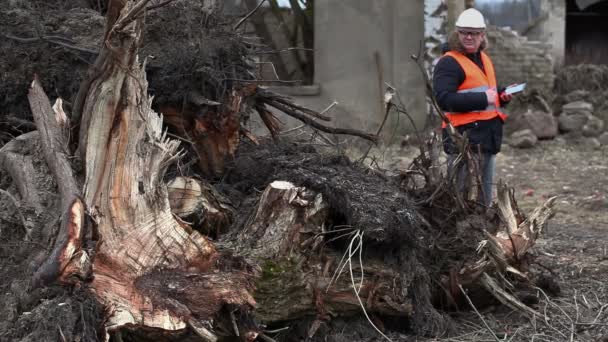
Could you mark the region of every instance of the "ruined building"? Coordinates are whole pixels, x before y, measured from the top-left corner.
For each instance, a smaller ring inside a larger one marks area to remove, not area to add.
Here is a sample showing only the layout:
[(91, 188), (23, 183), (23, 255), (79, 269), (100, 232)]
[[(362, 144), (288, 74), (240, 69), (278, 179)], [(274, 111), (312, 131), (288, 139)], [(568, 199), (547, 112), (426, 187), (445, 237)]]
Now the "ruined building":
[[(380, 1), (352, 0), (346, 1), (314, 0), (314, 84), (296, 87), (279, 87), (281, 91), (296, 97), (298, 101), (320, 110), (335, 101), (340, 103), (332, 111), (337, 125), (375, 130), (384, 116), (381, 104), (386, 82), (399, 90), (403, 102), (419, 128), (425, 126), (428, 111), (422, 74), (410, 56), (419, 53), (422, 42), (433, 58), (433, 47), (445, 41), (447, 22), (447, 0), (392, 0)], [(531, 88), (552, 91), (554, 70), (563, 65), (581, 63), (608, 63), (608, 20), (608, 0), (541, 0), (495, 1), (490, 13), (485, 0), (477, 0), (475, 5), (485, 13), (491, 25), (488, 32), (491, 47), (489, 51), (496, 66), (500, 84), (527, 82)], [(412, 131), (411, 123), (404, 117), (398, 122), (394, 119), (388, 124), (399, 132)], [(513, 15), (515, 9), (507, 7), (514, 4), (524, 7), (525, 15)]]

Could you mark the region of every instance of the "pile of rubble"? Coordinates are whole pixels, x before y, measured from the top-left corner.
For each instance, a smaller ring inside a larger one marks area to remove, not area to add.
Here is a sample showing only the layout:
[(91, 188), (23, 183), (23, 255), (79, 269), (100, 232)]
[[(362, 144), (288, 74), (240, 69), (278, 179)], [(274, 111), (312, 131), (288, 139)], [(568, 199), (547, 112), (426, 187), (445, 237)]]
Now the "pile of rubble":
[(593, 104), (583, 101), (576, 101), (565, 104), (562, 108), (561, 113), (557, 117), (552, 113), (539, 110), (535, 111), (531, 110), (519, 115), (516, 119), (523, 128), (517, 130), (510, 135), (509, 143), (512, 147), (523, 148), (528, 148), (534, 146), (539, 140), (556, 138), (559, 134), (563, 134), (568, 138), (572, 138), (582, 142), (590, 147), (597, 148), (604, 146), (608, 146), (608, 131), (605, 131), (605, 121), (595, 114), (594, 108)]
[(591, 148), (596, 149), (608, 146), (608, 131), (606, 131), (606, 122), (608, 118), (608, 108), (603, 104), (608, 90), (601, 82), (597, 82), (598, 75), (608, 74), (608, 68), (602, 66), (588, 65), (580, 65), (565, 68), (557, 74), (554, 96), (550, 105), (538, 94), (526, 94), (513, 111), (507, 125), (508, 141), (511, 146), (519, 148), (528, 148), (534, 146), (539, 140), (556, 138), (559, 134), (564, 138)]

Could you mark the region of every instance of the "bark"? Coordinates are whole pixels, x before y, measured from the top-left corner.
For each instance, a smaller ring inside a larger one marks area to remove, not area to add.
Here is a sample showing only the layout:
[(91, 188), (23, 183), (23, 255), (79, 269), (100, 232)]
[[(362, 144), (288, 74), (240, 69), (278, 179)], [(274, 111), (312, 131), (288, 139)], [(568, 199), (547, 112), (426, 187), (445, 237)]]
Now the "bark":
[(536, 208), (530, 216), (524, 220), (514, 212), (515, 204), (513, 192), (502, 181), (498, 185), (498, 206), (504, 225), (502, 229), (493, 234), (486, 232), (487, 240), (481, 241), (477, 251), (483, 255), (480, 259), (468, 263), (456, 274), (444, 278), (444, 285), (449, 288), (453, 297), (459, 297), (458, 285), (472, 285), (479, 283), (503, 303), (517, 309), (534, 315), (538, 314), (506, 291), (492, 278), (491, 274), (499, 274), (510, 273), (521, 279), (528, 281), (530, 259), (529, 250), (533, 247), (545, 228), (549, 220), (554, 214), (553, 206), (557, 197), (550, 198), (542, 205)]
[[(109, 2), (108, 23), (102, 56), (108, 57), (99, 61), (97, 77), (85, 85), (80, 142), (85, 174), (81, 199), (67, 159), (66, 141), (52, 117), (40, 87), (33, 84), (32, 109), (41, 119), (35, 120), (42, 139), (46, 142), (45, 155), (60, 188), (64, 216), (60, 238), (52, 255), (35, 276), (35, 280), (51, 281), (56, 274), (61, 282), (69, 282), (75, 276), (79, 279), (89, 279), (88, 275), (94, 269), (94, 275), (89, 285), (97, 299), (104, 305), (108, 316), (105, 325), (107, 331), (117, 331), (124, 327), (147, 329), (156, 328), (172, 331), (184, 329), (188, 323), (195, 326), (199, 320), (211, 320), (220, 309), (229, 304), (246, 311), (254, 305), (244, 273), (231, 273), (231, 269), (214, 270), (220, 255), (210, 241), (195, 231), (188, 231), (176, 220), (171, 212), (163, 176), (168, 166), (179, 157), (179, 142), (167, 139), (162, 129), (162, 118), (152, 110), (144, 71), (137, 61), (137, 53), (141, 38), (142, 22), (141, 12), (148, 1), (118, 1)], [(176, 298), (162, 292), (165, 286), (158, 287), (159, 277), (181, 283), (193, 272), (204, 285), (190, 289)], [(87, 251), (82, 248), (85, 208), (92, 217), (98, 238), (94, 260), (89, 260)]]
[(190, 177), (177, 177), (168, 183), (168, 195), (172, 212), (201, 233), (217, 237), (226, 232), (233, 220), (235, 215), (235, 210), (229, 200), (220, 194), (208, 183), (194, 179)]
[(90, 271), (90, 264), (88, 254), (81, 250), (83, 241), (85, 214), (85, 208), (80, 196), (79, 187), (76, 182), (69, 159), (68, 143), (67, 139), (69, 123), (59, 100), (56, 106), (52, 107), (37, 78), (35, 78), (29, 90), (28, 98), (41, 143), (45, 160), (58, 185), (61, 200), (60, 209), (63, 214), (57, 241), (51, 254), (35, 273), (32, 280), (33, 287), (37, 287), (51, 282), (58, 278), (67, 283), (69, 278), (76, 276), (81, 279), (86, 279)]
[[(255, 314), (261, 321), (268, 322), (300, 319), (308, 315), (315, 315), (324, 320), (335, 314), (345, 315), (361, 313), (362, 308), (369, 312), (408, 318), (413, 312), (413, 306), (400, 287), (406, 275), (386, 265), (382, 260), (366, 256), (361, 266), (358, 261), (359, 255), (355, 245), (346, 253), (352, 253), (350, 258), (342, 260), (342, 254), (327, 244), (325, 228), (329, 207), (322, 195), (303, 187), (297, 187), (290, 182), (276, 181), (269, 185), (261, 196), (257, 208), (243, 228), (229, 246), (241, 251), (262, 267), (262, 274), (256, 283), (255, 297), (259, 305)], [(351, 229), (347, 237), (359, 242), (357, 232)]]
[(226, 99), (226, 105), (220, 106), (199, 106), (195, 108), (188, 107), (179, 109), (174, 105), (164, 105), (159, 108), (164, 116), (166, 123), (174, 128), (177, 133), (192, 144), (198, 158), (198, 164), (204, 176), (209, 177), (219, 176), (223, 173), (226, 162), (232, 159), (239, 144), (240, 134), (240, 120), (244, 98), (251, 95), (254, 87), (248, 86), (238, 89), (232, 89)]

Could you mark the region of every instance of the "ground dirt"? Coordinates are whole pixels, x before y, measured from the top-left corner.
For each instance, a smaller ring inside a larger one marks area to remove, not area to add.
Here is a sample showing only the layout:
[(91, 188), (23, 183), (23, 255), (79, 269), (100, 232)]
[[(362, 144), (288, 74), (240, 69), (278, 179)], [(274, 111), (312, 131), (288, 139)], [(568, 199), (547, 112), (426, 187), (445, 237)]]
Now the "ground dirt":
[[(543, 238), (539, 240), (534, 252), (537, 256), (537, 264), (532, 267), (536, 274), (556, 281), (559, 288), (548, 286), (552, 291), (529, 293), (529, 304), (542, 315), (533, 320), (501, 305), (479, 309), (482, 318), (473, 311), (455, 312), (451, 315), (457, 324), (457, 332), (453, 336), (436, 339), (422, 339), (404, 335), (396, 336), (400, 340), (435, 341), (496, 341), (490, 330), (502, 341), (608, 341), (608, 175), (608, 148), (596, 149), (587, 144), (586, 140), (560, 136), (553, 140), (543, 141), (531, 149), (516, 149), (505, 146), (497, 158), (497, 177), (505, 181), (514, 189), (520, 210), (527, 214), (552, 196), (558, 196), (555, 215), (551, 220)], [(411, 146), (398, 151), (384, 153), (385, 167), (396, 170), (405, 168), (417, 151)]]

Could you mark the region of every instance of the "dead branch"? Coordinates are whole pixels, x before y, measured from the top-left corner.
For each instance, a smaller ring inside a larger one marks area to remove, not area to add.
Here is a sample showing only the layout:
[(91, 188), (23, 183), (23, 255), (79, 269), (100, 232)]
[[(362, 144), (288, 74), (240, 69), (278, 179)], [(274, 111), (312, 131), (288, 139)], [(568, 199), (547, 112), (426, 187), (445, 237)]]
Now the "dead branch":
[(324, 121), (331, 121), (331, 118), (323, 114), (305, 107), (298, 105), (292, 101), (282, 96), (263, 88), (258, 87), (256, 90), (256, 99), (258, 99), (262, 102), (266, 103), (272, 106), (273, 103), (279, 103), (290, 107), (303, 113)]
[(490, 327), (483, 317), (479, 312), (470, 298), (466, 292), (462, 285), (459, 285), (459, 288), (462, 294), (464, 295), (472, 309), (474, 310), (477, 315), (481, 320), (486, 328), (491, 334), (494, 337), (495, 341), (500, 342), (500, 340), (496, 335), (496, 334)]
[(541, 316), (538, 312), (532, 309), (528, 306), (524, 304), (518, 299), (510, 294), (506, 291), (491, 277), (487, 273), (483, 273), (481, 280), (481, 283), (485, 289), (489, 291), (496, 298), (502, 303), (512, 308), (512, 309), (526, 313), (533, 317), (534, 316)]
[(37, 77), (35, 77), (30, 87), (28, 97), (35, 122), (37, 126), (46, 162), (56, 179), (62, 199), (62, 208), (67, 209), (76, 197), (80, 196), (80, 191), (72, 171), (67, 144), (67, 127), (69, 126), (67, 120), (64, 116), (58, 117), (56, 113), (51, 106), (50, 102), (43, 89)]
[(188, 322), (188, 326), (205, 342), (214, 342), (218, 341), (218, 337), (206, 328), (204, 326), (202, 323), (193, 318), (191, 318)]
[(68, 122), (63, 112), (54, 111), (36, 76), (29, 89), (28, 98), (34, 119), (37, 125), (43, 153), (47, 164), (57, 183), (61, 197), (61, 211), (64, 215), (55, 245), (51, 254), (34, 274), (32, 284), (35, 287), (54, 281), (68, 265), (75, 253), (80, 250), (82, 241), (84, 225), (85, 207), (80, 198), (80, 192), (69, 161), (69, 153), (67, 142)]
[(233, 28), (235, 31), (249, 18), (257, 12), (260, 7), (264, 4), (266, 0), (261, 0), (258, 5), (245, 16), (236, 23)]
[(6, 38), (20, 42), (25, 43), (30, 43), (42, 40), (52, 44), (55, 44), (69, 49), (94, 55), (97, 55), (100, 51), (89, 49), (75, 45), (70, 39), (63, 37), (44, 35), (37, 37), (19, 37), (4, 33), (2, 35)]
[(287, 106), (279, 103), (274, 103), (270, 105), (280, 110), (286, 114), (295, 118), (309, 125), (314, 128), (318, 129), (324, 132), (333, 134), (346, 135), (356, 136), (372, 142), (377, 143), (378, 139), (377, 139), (376, 135), (357, 130), (352, 129), (338, 128), (329, 127), (322, 124), (298, 112), (293, 110)]
[(328, 133), (335, 134), (356, 136), (372, 142), (377, 143), (378, 139), (376, 135), (353, 129), (335, 128), (326, 126), (316, 121), (309, 116), (311, 115), (320, 118), (328, 118), (320, 114), (308, 109), (305, 111), (300, 111), (302, 107), (293, 104), (283, 99), (277, 100), (275, 97), (262, 95), (256, 97), (256, 100), (275, 108), (290, 116), (291, 116), (321, 131)]

